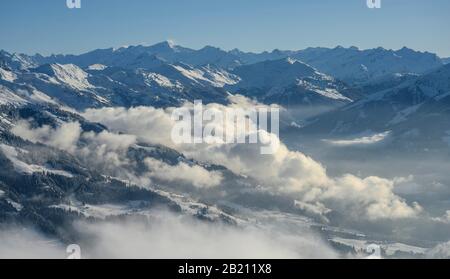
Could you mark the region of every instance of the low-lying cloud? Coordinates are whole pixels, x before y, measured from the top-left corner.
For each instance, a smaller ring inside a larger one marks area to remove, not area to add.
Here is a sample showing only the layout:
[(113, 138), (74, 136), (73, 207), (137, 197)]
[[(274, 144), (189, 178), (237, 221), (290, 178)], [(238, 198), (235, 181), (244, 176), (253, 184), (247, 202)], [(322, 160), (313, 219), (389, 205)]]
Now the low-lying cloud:
[[(116, 222), (76, 223), (75, 228), (80, 239), (81, 254), (82, 258), (148, 258), (189, 258), (193, 259), (216, 258), (263, 258), (279, 258), (283, 259), (292, 258), (337, 258), (338, 254), (321, 240), (306, 232), (300, 232), (294, 235), (279, 229), (275, 231), (252, 227), (235, 227), (222, 224), (202, 222), (186, 216), (175, 216), (166, 212), (154, 212), (153, 217), (147, 222), (138, 222), (131, 219)], [(65, 250), (66, 244), (51, 240), (30, 230), (16, 229), (12, 229), (5, 231), (0, 231), (0, 258), (66, 258)]]
[(170, 165), (155, 159), (151, 158), (146, 158), (144, 161), (145, 163), (151, 171), (148, 175), (151, 177), (153, 177), (168, 181), (175, 182), (179, 181), (188, 183), (192, 183), (194, 187), (202, 188), (206, 187), (206, 188), (220, 185), (223, 178), (221, 173), (216, 171), (209, 171), (204, 168), (197, 165), (189, 165), (184, 162), (180, 162), (176, 165)]
[(127, 153), (128, 149), (137, 143), (136, 136), (127, 134), (120, 134), (103, 131), (99, 133), (91, 132), (83, 132), (78, 122), (63, 123), (58, 128), (52, 128), (49, 126), (44, 126), (37, 128), (31, 128), (30, 124), (26, 121), (21, 121), (11, 130), (14, 134), (35, 143), (40, 142), (65, 151), (69, 152), (92, 165), (106, 174), (132, 181), (142, 186), (148, 186), (153, 178), (169, 182), (180, 182), (188, 184), (198, 188), (207, 188), (217, 186), (220, 184), (223, 178), (220, 172), (216, 171), (208, 171), (204, 167), (197, 165), (189, 165), (183, 161), (173, 166), (150, 157), (144, 159), (144, 164), (148, 169), (139, 175), (132, 170), (136, 167), (136, 163), (128, 158)]
[[(223, 165), (237, 174), (242, 174), (256, 179), (270, 191), (287, 193), (303, 203), (313, 205), (320, 203), (327, 208), (322, 212), (329, 212), (329, 209), (342, 211), (341, 213), (350, 217), (372, 219), (386, 219), (408, 218), (417, 216), (423, 210), (417, 203), (409, 204), (403, 199), (394, 193), (395, 181), (376, 177), (361, 178), (350, 174), (335, 178), (329, 177), (324, 166), (311, 158), (300, 152), (290, 150), (280, 142), (280, 146), (274, 154), (260, 155), (260, 144), (224, 144), (219, 141), (213, 144), (176, 144), (171, 141), (171, 130), (176, 122), (170, 115), (174, 108), (158, 109), (147, 107), (137, 107), (128, 109), (116, 108), (88, 109), (83, 115), (89, 120), (102, 123), (115, 131), (136, 135), (140, 141), (156, 144), (163, 144), (175, 149), (188, 156), (200, 161)], [(208, 108), (226, 110), (226, 106), (215, 104), (208, 104)], [(233, 106), (243, 105), (248, 107), (249, 103), (239, 99)], [(275, 135), (259, 130), (263, 137), (275, 137)], [(187, 108), (192, 109), (192, 104), (185, 104)]]
[[(220, 185), (223, 178), (219, 172), (209, 171), (198, 165), (191, 166), (182, 162), (172, 165), (148, 157), (145, 161), (148, 171), (143, 174), (138, 175), (131, 171), (136, 163), (128, 159), (126, 152), (128, 148), (138, 142), (164, 145), (175, 149), (186, 156), (199, 161), (225, 166), (235, 173), (253, 178), (259, 182), (262, 189), (279, 194), (286, 194), (301, 203), (303, 208), (319, 208), (324, 215), (332, 211), (339, 211), (341, 215), (357, 220), (362, 218), (371, 220), (409, 218), (419, 215), (423, 208), (417, 203), (409, 204), (393, 192), (397, 181), (376, 177), (359, 178), (351, 173), (335, 178), (329, 176), (324, 166), (301, 152), (289, 150), (275, 135), (263, 130), (255, 131), (262, 137), (270, 137), (272, 141), (279, 141), (279, 148), (272, 154), (260, 155), (261, 143), (251, 144), (228, 144), (218, 141), (212, 144), (176, 144), (171, 141), (172, 128), (176, 123), (171, 114), (174, 108), (160, 109), (148, 107), (127, 108), (112, 108), (90, 109), (83, 114), (87, 119), (104, 124), (114, 132), (104, 131), (100, 133), (83, 132), (78, 123), (65, 123), (56, 129), (45, 126), (33, 129), (25, 122), (20, 122), (12, 131), (17, 135), (29, 140), (42, 142), (70, 152), (97, 164), (110, 174), (129, 180), (144, 186), (150, 184), (152, 178), (175, 182), (189, 183), (198, 188), (208, 188)], [(256, 105), (242, 98), (236, 100), (230, 107)], [(207, 104), (208, 108), (224, 110), (228, 107), (218, 104)], [(244, 137), (248, 137), (252, 131), (244, 130)], [(188, 103), (185, 108), (192, 109), (192, 104)]]

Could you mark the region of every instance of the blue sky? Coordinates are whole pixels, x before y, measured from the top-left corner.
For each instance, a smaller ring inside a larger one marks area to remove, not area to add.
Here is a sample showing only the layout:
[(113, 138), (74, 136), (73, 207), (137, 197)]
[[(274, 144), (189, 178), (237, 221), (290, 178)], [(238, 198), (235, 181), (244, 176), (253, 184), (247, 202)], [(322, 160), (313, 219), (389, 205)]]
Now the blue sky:
[(208, 44), (226, 49), (238, 48), (245, 51), (257, 51), (278, 49), (301, 49), (311, 46), (334, 47), (338, 45), (365, 48), (381, 47), (397, 49), (406, 46), (419, 50), (434, 52), (444, 57), (450, 57), (450, 0), (382, 0), (382, 9), (367, 9), (366, 0), (177, 0), (82, 0), (82, 9), (67, 9), (65, 0), (0, 0), (0, 49), (15, 52), (50, 54), (51, 53), (79, 53), (98, 48), (104, 48), (145, 43), (150, 44), (170, 39), (181, 45), (198, 49)]

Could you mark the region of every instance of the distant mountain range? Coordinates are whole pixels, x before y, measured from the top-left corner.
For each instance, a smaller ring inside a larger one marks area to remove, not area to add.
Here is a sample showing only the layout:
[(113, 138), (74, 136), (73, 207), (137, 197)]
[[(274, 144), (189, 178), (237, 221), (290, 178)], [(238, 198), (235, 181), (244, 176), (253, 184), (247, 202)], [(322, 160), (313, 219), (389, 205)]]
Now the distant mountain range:
[(444, 61), (434, 54), (418, 52), (406, 48), (396, 51), (380, 48), (369, 50), (360, 50), (354, 47), (349, 48), (337, 47), (333, 49), (323, 48), (310, 48), (298, 51), (287, 51), (275, 50), (271, 52), (255, 53), (246, 53), (238, 50), (226, 51), (210, 46), (195, 50), (175, 45), (169, 42), (164, 42), (151, 46), (135, 46), (95, 50), (81, 55), (53, 55), (46, 57), (39, 55), (10, 54), (4, 51), (0, 52), (0, 63), (3, 86), (22, 85), (28, 85), (67, 105), (77, 108), (96, 107), (106, 105), (134, 106), (141, 105), (166, 106), (177, 105), (185, 101), (200, 98), (207, 102), (226, 103), (227, 92), (243, 94), (267, 103), (278, 103), (286, 106), (307, 105), (327, 105), (334, 107), (356, 100), (366, 94), (365, 90), (355, 90), (356, 84), (364, 88), (385, 78), (395, 83), (399, 73), (403, 76), (421, 74), (443, 65)]
[(196, 67), (210, 64), (221, 68), (232, 69), (242, 65), (252, 64), (268, 60), (277, 60), (289, 57), (300, 60), (314, 67), (320, 71), (345, 81), (366, 81), (383, 75), (395, 73), (422, 73), (448, 62), (448, 58), (442, 60), (437, 55), (426, 52), (419, 52), (405, 47), (397, 51), (381, 48), (362, 50), (355, 47), (346, 48), (339, 46), (335, 48), (309, 48), (297, 51), (285, 50), (274, 50), (270, 52), (254, 53), (241, 51), (237, 49), (227, 51), (210, 46), (197, 50), (175, 45), (170, 42), (164, 42), (149, 46), (133, 46), (117, 48), (100, 49), (79, 55), (53, 55), (46, 57), (39, 55), (29, 56), (21, 54), (15, 54), (15, 60), (25, 62), (25, 66), (57, 63), (62, 64), (75, 64), (84, 69), (93, 64), (101, 64), (129, 68), (141, 67), (146, 68), (159, 64), (158, 60), (162, 60), (168, 63), (184, 63)]
[(333, 49), (321, 48), (311, 48), (298, 52), (294, 57), (314, 66), (318, 69), (339, 79), (349, 82), (366, 82), (383, 76), (397, 73), (404, 74), (414, 73), (421, 74), (443, 65), (443, 61), (436, 55), (428, 52), (418, 52), (405, 47), (397, 51), (380, 48), (365, 50), (360, 50), (355, 47), (345, 48), (341, 47), (337, 47)]

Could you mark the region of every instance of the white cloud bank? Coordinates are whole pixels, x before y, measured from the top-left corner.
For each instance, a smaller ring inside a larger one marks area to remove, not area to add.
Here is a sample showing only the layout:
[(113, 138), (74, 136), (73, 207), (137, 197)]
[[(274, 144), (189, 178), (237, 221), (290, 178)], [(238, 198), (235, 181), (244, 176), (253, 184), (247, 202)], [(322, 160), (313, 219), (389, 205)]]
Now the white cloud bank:
[[(46, 126), (32, 130), (25, 121), (20, 123), (12, 130), (15, 134), (29, 140), (43, 142), (104, 164), (110, 167), (112, 172), (122, 171), (124, 166), (131, 165), (135, 162), (129, 162), (125, 154), (127, 148), (138, 141), (169, 146), (194, 159), (215, 164), (223, 165), (237, 174), (242, 174), (256, 179), (268, 191), (289, 195), (305, 208), (319, 208), (323, 215), (335, 209), (343, 215), (358, 220), (363, 218), (368, 220), (409, 218), (417, 216), (423, 209), (416, 203), (409, 204), (393, 192), (397, 181), (374, 177), (360, 178), (350, 174), (335, 178), (329, 177), (324, 166), (299, 151), (290, 151), (282, 142), (274, 154), (260, 155), (260, 144), (225, 144), (221, 143), (209, 144), (176, 144), (171, 141), (171, 129), (176, 123), (171, 114), (174, 108), (160, 109), (149, 107), (137, 107), (128, 109), (118, 108), (89, 109), (83, 114), (87, 119), (104, 124), (115, 132), (126, 133), (121, 135), (108, 132), (98, 134), (82, 132), (78, 123), (66, 123), (56, 130)], [(142, 184), (148, 184), (151, 177), (171, 181), (189, 182), (196, 187), (208, 188), (219, 185), (222, 178), (218, 172), (210, 172), (199, 166), (190, 166), (184, 163), (172, 166), (150, 158), (145, 161), (149, 171), (144, 177), (127, 177)], [(235, 98), (229, 107), (245, 107), (256, 105), (243, 98)], [(270, 137), (274, 140), (280, 141), (275, 135), (262, 130), (258, 131), (262, 137)], [(210, 104), (205, 107), (226, 110), (224, 105)], [(76, 145), (81, 139), (88, 143), (83, 148)], [(192, 109), (192, 104), (185, 104), (187, 108)], [(128, 171), (124, 175), (133, 176)]]
[(29, 124), (29, 123), (25, 121), (20, 121), (14, 128), (13, 126), (12, 132), (17, 135), (34, 143), (39, 142), (48, 144), (52, 146), (60, 149), (69, 151), (73, 151), (80, 136), (81, 130), (79, 123), (66, 123), (62, 125), (57, 129), (53, 129), (49, 126), (43, 126), (38, 128), (32, 129)]
[(123, 224), (109, 223), (99, 226), (95, 226), (83, 224), (78, 229), (99, 237), (96, 241), (96, 248), (90, 256), (94, 257), (125, 258), (295, 258), (334, 258), (339, 256), (319, 239), (307, 234), (294, 235), (281, 231), (268, 231), (251, 227), (239, 228), (216, 224), (209, 224), (189, 218), (180, 218), (169, 214), (159, 213), (157, 219), (149, 226), (141, 223), (127, 222)]
[(204, 168), (197, 165), (189, 165), (183, 162), (180, 162), (176, 165), (172, 166), (155, 159), (151, 158), (145, 158), (145, 163), (151, 171), (148, 176), (157, 178), (168, 181), (179, 181), (183, 182), (192, 183), (196, 187), (201, 188), (205, 188), (217, 186), (220, 184), (223, 178), (220, 172), (213, 171), (209, 171)]
[[(136, 135), (139, 141), (169, 146), (196, 160), (223, 165), (238, 174), (242, 174), (256, 179), (269, 190), (289, 194), (304, 204), (312, 204), (323, 203), (326, 207), (322, 212), (328, 212), (328, 208), (341, 211), (345, 215), (356, 218), (365, 218), (373, 220), (384, 219), (408, 218), (417, 216), (423, 209), (416, 203), (410, 204), (392, 192), (397, 182), (377, 177), (359, 178), (350, 174), (337, 178), (332, 178), (327, 175), (325, 167), (311, 158), (300, 152), (289, 150), (282, 142), (276, 153), (269, 155), (260, 155), (260, 144), (176, 144), (171, 141), (171, 131), (176, 122), (170, 115), (174, 108), (162, 109), (157, 109), (150, 107), (137, 107), (128, 109), (118, 108), (89, 109), (83, 114), (87, 119), (104, 124), (115, 131)], [(242, 107), (254, 105), (239, 98), (231, 107)], [(215, 104), (210, 104), (205, 107), (226, 110), (226, 106)], [(258, 131), (262, 136), (275, 138), (275, 135), (263, 131)], [(185, 104), (187, 108), (192, 109), (192, 104)]]
[(200, 188), (206, 188), (218, 186), (223, 179), (221, 173), (216, 171), (209, 171), (202, 167), (197, 165), (190, 166), (182, 161), (175, 165), (170, 165), (152, 158), (143, 159), (148, 169), (144, 174), (137, 176), (130, 170), (136, 163), (129, 160), (126, 153), (128, 148), (136, 144), (136, 136), (127, 134), (119, 134), (103, 131), (99, 133), (89, 132), (83, 132), (78, 122), (65, 123), (61, 124), (58, 128), (54, 129), (49, 126), (44, 126), (37, 128), (31, 128), (27, 121), (21, 121), (11, 130), (14, 134), (35, 143), (40, 142), (67, 151), (92, 164), (99, 170), (103, 171), (110, 175), (116, 176), (120, 178), (130, 180), (143, 186), (148, 186), (151, 182), (151, 177), (170, 182), (180, 182), (191, 184), (195, 187)]

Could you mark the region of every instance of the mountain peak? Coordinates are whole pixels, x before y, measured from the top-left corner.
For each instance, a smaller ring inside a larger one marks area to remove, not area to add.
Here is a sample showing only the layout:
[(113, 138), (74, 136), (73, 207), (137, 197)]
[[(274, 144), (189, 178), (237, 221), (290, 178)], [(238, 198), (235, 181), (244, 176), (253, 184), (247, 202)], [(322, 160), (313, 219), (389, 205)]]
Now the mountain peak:
[(415, 53), (416, 51), (412, 49), (405, 46), (403, 47), (396, 52), (403, 53), (408, 53), (406, 52), (411, 53)]
[(154, 45), (154, 46), (158, 46), (157, 45), (166, 47), (170, 48), (174, 48), (176, 46), (174, 42), (170, 40), (167, 40), (163, 41)]
[(165, 41), (155, 44), (149, 47), (152, 49), (160, 51), (172, 51), (176, 49), (177, 47), (173, 41), (172, 41), (166, 40), (168, 41)]

